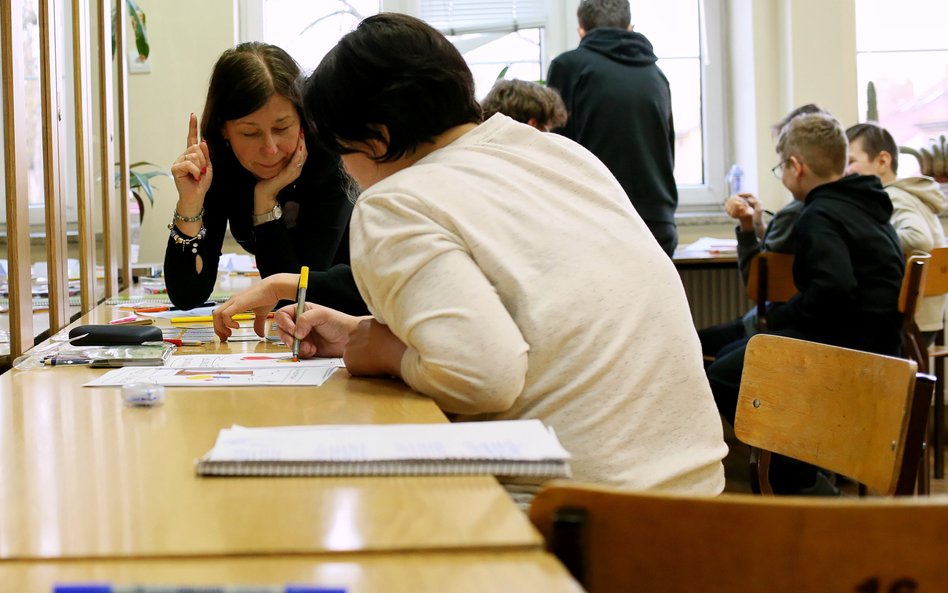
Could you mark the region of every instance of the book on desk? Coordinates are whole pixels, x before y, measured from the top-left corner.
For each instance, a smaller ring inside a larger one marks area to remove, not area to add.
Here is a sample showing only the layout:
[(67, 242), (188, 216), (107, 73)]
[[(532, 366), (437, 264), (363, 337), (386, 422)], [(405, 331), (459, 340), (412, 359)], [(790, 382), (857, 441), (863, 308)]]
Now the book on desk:
[(540, 478), (569, 478), (569, 454), (561, 445), (553, 432), (538, 420), (512, 420), (436, 424), (332, 425), (267, 428), (234, 427), (221, 430), (213, 449), (196, 462), (197, 474), (213, 476), (393, 476), (416, 475), (485, 475)]

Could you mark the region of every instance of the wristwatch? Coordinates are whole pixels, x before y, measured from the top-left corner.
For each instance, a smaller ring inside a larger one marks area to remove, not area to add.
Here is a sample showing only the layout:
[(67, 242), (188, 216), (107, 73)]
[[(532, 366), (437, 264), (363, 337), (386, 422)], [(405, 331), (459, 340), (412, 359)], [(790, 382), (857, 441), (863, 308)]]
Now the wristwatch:
[(281, 206), (277, 202), (274, 206), (271, 211), (258, 215), (253, 215), (253, 222), (254, 226), (258, 226), (267, 222), (280, 219), (282, 217), (283, 213)]

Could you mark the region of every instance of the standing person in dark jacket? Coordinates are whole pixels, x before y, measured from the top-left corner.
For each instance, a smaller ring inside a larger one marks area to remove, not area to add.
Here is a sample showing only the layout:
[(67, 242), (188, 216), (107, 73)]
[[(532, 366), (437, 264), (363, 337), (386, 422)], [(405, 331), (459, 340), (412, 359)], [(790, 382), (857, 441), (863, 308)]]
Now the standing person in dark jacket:
[[(904, 267), (901, 249), (895, 231), (889, 222), (893, 207), (877, 176), (843, 175), (847, 162), (847, 140), (840, 123), (828, 114), (807, 114), (793, 119), (782, 131), (777, 146), (783, 184), (805, 205), (793, 231), (795, 242), (793, 279), (800, 292), (785, 303), (774, 307), (768, 314), (768, 325), (774, 334), (888, 355), (897, 355), (899, 350), (901, 315), (897, 309)], [(733, 424), (746, 344), (745, 338), (722, 350), (706, 372), (720, 413)], [(814, 467), (775, 455), (770, 473), (775, 492), (794, 494), (830, 494), (839, 492)]]
[(175, 305), (186, 310), (203, 304), (214, 288), (226, 227), (244, 249), (255, 255), (258, 269), (263, 277), (281, 273), (298, 274), (302, 265), (310, 267), (308, 299), (355, 315), (368, 312), (355, 285), (349, 264), (348, 226), (352, 208), (340, 170), (338, 158), (319, 148), (301, 116), (300, 67), (284, 50), (272, 45), (251, 41), (223, 52), (213, 70), (201, 123), (202, 140), (198, 140), (196, 115), (190, 117), (186, 151), (176, 159), (172, 169), (179, 195), (166, 249), (164, 270), (169, 296)]
[(669, 83), (658, 67), (651, 43), (644, 35), (632, 31), (629, 0), (581, 0), (577, 13), (581, 40), (578, 49), (565, 52), (551, 62), (546, 84), (560, 92), (567, 109), (568, 121), (559, 133), (578, 142), (598, 157), (617, 178), (634, 206), (664, 250), (671, 256), (677, 245), (677, 230), (674, 217), (678, 202), (677, 186), (674, 177), (674, 153), (675, 139)]

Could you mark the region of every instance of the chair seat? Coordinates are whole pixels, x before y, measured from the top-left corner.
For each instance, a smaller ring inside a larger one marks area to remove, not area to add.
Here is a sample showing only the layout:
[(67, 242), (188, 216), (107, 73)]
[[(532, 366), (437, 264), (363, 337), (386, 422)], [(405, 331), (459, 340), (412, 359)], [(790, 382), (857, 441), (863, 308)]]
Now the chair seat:
[(948, 356), (948, 346), (942, 345), (934, 345), (928, 348), (928, 353), (929, 357), (936, 358), (940, 358)]

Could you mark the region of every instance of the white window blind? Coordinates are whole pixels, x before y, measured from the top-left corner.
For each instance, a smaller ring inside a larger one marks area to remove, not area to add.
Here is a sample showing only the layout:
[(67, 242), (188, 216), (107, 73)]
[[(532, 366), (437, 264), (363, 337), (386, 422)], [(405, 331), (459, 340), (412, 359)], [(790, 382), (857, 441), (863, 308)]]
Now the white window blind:
[(446, 35), (459, 35), (471, 33), (500, 32), (510, 33), (522, 29), (543, 27), (546, 25), (545, 0), (420, 0), (420, 18)]

